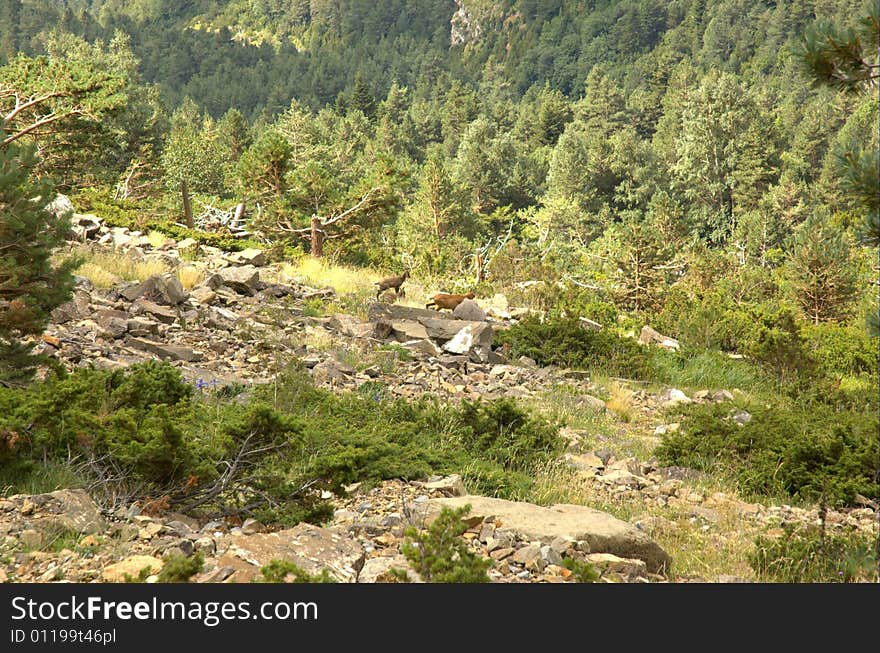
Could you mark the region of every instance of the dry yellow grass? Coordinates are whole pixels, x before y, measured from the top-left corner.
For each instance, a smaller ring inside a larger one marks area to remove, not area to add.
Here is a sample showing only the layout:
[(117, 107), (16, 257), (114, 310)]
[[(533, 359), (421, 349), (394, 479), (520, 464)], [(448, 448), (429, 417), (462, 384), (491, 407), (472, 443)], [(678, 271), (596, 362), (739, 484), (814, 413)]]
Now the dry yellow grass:
[(154, 248), (160, 248), (172, 240), (160, 232), (152, 230), (147, 235), (147, 239), (150, 245)]
[(176, 274), (180, 282), (184, 289), (190, 290), (196, 286), (205, 278), (205, 271), (193, 265), (184, 265), (176, 269)]
[(105, 288), (109, 287), (120, 280), (131, 281), (141, 281), (151, 276), (169, 272), (169, 266), (160, 260), (150, 259), (139, 259), (119, 253), (95, 252), (84, 251), (79, 253), (85, 257), (83, 264), (74, 272), (89, 279), (96, 287)]
[(381, 277), (367, 270), (337, 265), (329, 261), (309, 256), (305, 256), (295, 262), (282, 265), (281, 273), (289, 280), (299, 281), (308, 285), (316, 287), (331, 287), (340, 295), (357, 293), (373, 287), (372, 284)]
[(607, 409), (611, 411), (622, 421), (626, 423), (632, 421), (634, 414), (634, 410), (633, 393), (618, 382), (614, 380), (609, 387), (609, 398), (606, 402)]

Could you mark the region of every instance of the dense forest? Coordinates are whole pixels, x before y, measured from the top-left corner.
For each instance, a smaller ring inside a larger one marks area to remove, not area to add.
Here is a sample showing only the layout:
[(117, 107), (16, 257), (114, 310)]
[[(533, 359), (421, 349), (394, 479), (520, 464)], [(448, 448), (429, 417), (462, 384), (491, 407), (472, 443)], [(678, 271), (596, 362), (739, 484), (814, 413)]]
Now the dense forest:
[[(872, 258), (858, 246), (864, 203), (847, 189), (839, 168), (840, 157), (870, 158), (877, 149), (877, 98), (868, 86), (843, 92), (814, 82), (795, 53), (806, 32), (833, 18), (867, 16), (871, 7), (843, 1), (544, 2), (389, 3), (345, 2), (45, 2), (27, 0), (3, 3), (0, 82), (11, 91), (3, 102), (62, 87), (46, 108), (61, 119), (33, 133), (43, 153), (40, 171), (62, 189), (156, 213), (180, 208), (180, 187), (213, 204), (244, 201), (260, 238), (299, 245), (313, 215), (325, 222), (355, 206), (351, 219), (327, 229), (329, 251), (347, 262), (397, 268), (403, 263), (435, 272), (462, 268), (481, 252), (487, 280), (505, 275), (503, 262), (526, 250), (533, 275), (552, 275), (624, 309), (661, 311), (667, 324), (681, 319), (681, 305), (708, 299), (681, 296), (670, 284), (705, 259), (715, 280), (738, 285), (736, 297), (721, 293), (736, 307), (776, 304), (786, 295), (813, 324), (868, 313)], [(832, 296), (816, 299), (808, 288), (816, 255), (841, 274)], [(41, 116), (38, 107), (18, 113), (7, 129)], [(700, 344), (738, 348), (730, 337)]]
[[(311, 255), (354, 266), (442, 279), (451, 292), (505, 293), (552, 321), (586, 317), (622, 334), (648, 324), (677, 338), (691, 361), (708, 354), (743, 357), (755, 366), (768, 407), (779, 398), (780, 413), (766, 417), (774, 430), (816, 435), (804, 469), (835, 468), (862, 480), (831, 491), (844, 504), (876, 483), (878, 193), (877, 9), (863, 0), (404, 0), (229, 0), (3, 0), (0, 4), (0, 113), (2, 146), (36, 148), (32, 177), (70, 196), (79, 212), (98, 214), (109, 223), (234, 247), (258, 244), (279, 260)], [(243, 203), (247, 237), (197, 228), (187, 205), (229, 210)], [(683, 462), (701, 444), (684, 439), (665, 446), (672, 461)], [(544, 363), (560, 362), (545, 350)]]

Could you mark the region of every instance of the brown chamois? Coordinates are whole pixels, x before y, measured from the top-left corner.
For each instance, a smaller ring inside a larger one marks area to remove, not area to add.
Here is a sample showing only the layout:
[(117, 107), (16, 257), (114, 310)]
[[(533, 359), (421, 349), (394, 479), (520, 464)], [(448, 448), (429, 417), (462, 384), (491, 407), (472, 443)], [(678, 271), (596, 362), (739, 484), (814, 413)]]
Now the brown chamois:
[(401, 290), (401, 286), (410, 274), (408, 269), (403, 272), (403, 275), (394, 276), (385, 278), (375, 283), (378, 287), (376, 294), (376, 300), (378, 301), (381, 293), (390, 288), (394, 288), (396, 295), (400, 295)]
[(426, 309), (434, 305), (438, 311), (445, 308), (451, 311), (455, 309), (460, 303), (466, 299), (474, 299), (475, 295), (472, 291), (466, 294), (455, 294), (439, 293), (434, 295), (431, 301), (426, 304)]

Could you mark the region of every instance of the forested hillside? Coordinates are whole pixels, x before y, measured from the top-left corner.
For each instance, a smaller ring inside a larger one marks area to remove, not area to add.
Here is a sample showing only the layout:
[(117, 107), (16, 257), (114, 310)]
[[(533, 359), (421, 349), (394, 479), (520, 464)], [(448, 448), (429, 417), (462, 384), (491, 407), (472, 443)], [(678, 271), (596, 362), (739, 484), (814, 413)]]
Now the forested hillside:
[[(722, 412), (696, 407), (656, 451), (668, 464), (707, 469), (724, 459), (747, 491), (846, 505), (878, 500), (877, 390), (878, 376), (878, 18), (875, 3), (856, 0), (253, 0), (3, 0), (0, 4), (0, 144), (17, 176), (0, 177), (19, 196), (50, 186), (70, 197), (78, 213), (97, 215), (109, 225), (234, 250), (258, 246), (278, 265), (312, 258), (386, 275), (409, 269), (414, 277), (445, 291), (488, 297), (501, 293), (533, 314), (504, 335), (506, 355), (529, 357), (544, 367), (601, 368), (613, 378), (701, 387), (748, 386), (753, 439), (744, 441)], [(17, 337), (36, 329), (56, 296), (43, 302), (21, 331), (9, 295), (0, 302), (0, 343), (18, 358)], [(632, 336), (648, 325), (677, 339), (681, 349), (670, 356), (631, 351)], [(339, 308), (363, 313), (376, 288), (361, 288)], [(18, 386), (23, 365), (0, 366), (0, 384)], [(584, 339), (579, 319), (601, 325), (603, 335)]]

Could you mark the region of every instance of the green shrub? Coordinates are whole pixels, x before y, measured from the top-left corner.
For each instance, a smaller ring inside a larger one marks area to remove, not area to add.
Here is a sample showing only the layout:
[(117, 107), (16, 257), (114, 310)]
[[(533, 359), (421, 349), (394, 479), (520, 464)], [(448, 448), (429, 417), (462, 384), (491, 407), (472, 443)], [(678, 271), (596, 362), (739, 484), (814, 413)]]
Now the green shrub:
[(799, 531), (791, 527), (786, 528), (783, 535), (777, 538), (762, 536), (756, 538), (754, 551), (749, 555), (749, 563), (760, 579), (771, 582), (790, 583), (830, 583), (877, 582), (877, 553), (875, 540), (868, 535), (823, 533), (818, 526), (809, 526)]
[(499, 333), (497, 339), (498, 345), (508, 344), (512, 357), (527, 356), (544, 366), (549, 365), (583, 369), (598, 369), (608, 374), (636, 379), (650, 379), (652, 367), (652, 357), (664, 353), (640, 345), (635, 339), (618, 336), (606, 330), (594, 331), (584, 327), (578, 319), (554, 319), (543, 322), (535, 318), (529, 317)]
[(831, 323), (824, 323), (817, 325), (810, 324), (802, 326), (801, 333), (806, 349), (816, 362), (819, 372), (826, 377), (856, 376), (861, 374), (878, 375), (878, 338), (871, 336), (862, 328)]
[(830, 505), (850, 505), (858, 493), (878, 500), (876, 461), (880, 452), (877, 439), (878, 423), (877, 411), (857, 412), (839, 412), (826, 405), (812, 403), (787, 409), (762, 406), (748, 407), (753, 418), (742, 426), (732, 419), (730, 404), (688, 406), (682, 410), (681, 429), (676, 433), (666, 434), (655, 453), (661, 464), (687, 466), (710, 472), (725, 466), (735, 473), (744, 490), (761, 495), (780, 495), (802, 500), (815, 500), (824, 495)]
[(479, 583), (491, 581), (485, 572), (491, 564), (491, 560), (483, 559), (470, 550), (461, 536), (469, 528), (462, 518), (470, 512), (470, 504), (454, 510), (444, 506), (440, 513), (427, 529), (420, 531), (413, 526), (406, 527), (403, 534), (408, 538), (401, 546), (401, 551), (416, 572), (428, 583)]
[(291, 561), (287, 560), (274, 559), (267, 564), (261, 567), (261, 576), (257, 577), (253, 582), (262, 583), (335, 583), (336, 581), (330, 574), (326, 568), (322, 569), (320, 574), (311, 574), (300, 567)]
[(506, 470), (523, 471), (534, 469), (536, 464), (547, 461), (562, 453), (565, 445), (556, 428), (544, 420), (533, 417), (517, 406), (513, 400), (505, 398), (487, 404), (464, 400), (461, 407), (462, 439), (464, 445), (474, 456), (496, 462)]
[(562, 566), (572, 572), (572, 576), (577, 583), (592, 583), (598, 581), (600, 574), (593, 565), (585, 561), (571, 558), (564, 558)]
[(340, 492), (345, 485), (358, 481), (370, 484), (393, 478), (410, 479), (423, 478), (433, 473), (461, 473), (472, 489), (507, 498), (525, 498), (532, 485), (531, 475), (536, 467), (562, 452), (564, 444), (555, 427), (542, 418), (531, 416), (508, 399), (489, 402), (463, 402), (460, 407), (426, 396), (414, 400), (390, 399), (377, 387), (372, 385), (362, 392), (337, 394), (315, 387), (306, 373), (290, 370), (279, 377), (277, 389), (261, 388), (255, 391), (256, 397), (273, 398), (279, 410), (298, 418), (304, 430), (300, 452), (303, 462), (301, 477), (316, 480), (318, 486)]
[(196, 553), (190, 557), (177, 553), (164, 557), (164, 564), (158, 576), (158, 582), (163, 583), (185, 583), (190, 582), (191, 577), (196, 574), (201, 572), (204, 566), (204, 556), (201, 551)]

